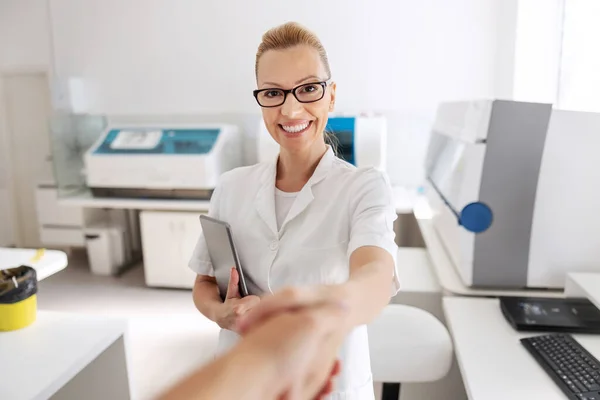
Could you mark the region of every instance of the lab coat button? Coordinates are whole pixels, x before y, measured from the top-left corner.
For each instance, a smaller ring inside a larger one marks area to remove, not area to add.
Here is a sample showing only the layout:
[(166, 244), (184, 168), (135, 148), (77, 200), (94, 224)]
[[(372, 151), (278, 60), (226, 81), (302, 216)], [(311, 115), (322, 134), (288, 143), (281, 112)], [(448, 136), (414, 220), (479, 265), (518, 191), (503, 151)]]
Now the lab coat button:
[(269, 247), (270, 247), (271, 250), (274, 251), (278, 249), (278, 241), (272, 241)]

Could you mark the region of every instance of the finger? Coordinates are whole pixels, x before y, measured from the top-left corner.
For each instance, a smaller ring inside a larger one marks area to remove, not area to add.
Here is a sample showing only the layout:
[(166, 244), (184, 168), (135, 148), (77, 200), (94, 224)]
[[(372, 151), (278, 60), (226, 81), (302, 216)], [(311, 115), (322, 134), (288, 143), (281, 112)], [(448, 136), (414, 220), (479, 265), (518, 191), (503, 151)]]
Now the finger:
[(255, 307), (260, 303), (260, 297), (253, 295), (249, 295), (239, 300), (234, 310), (238, 316), (244, 314)]
[(327, 301), (320, 293), (314, 290), (291, 288), (282, 291), (272, 296), (266, 297), (261, 301), (260, 305), (254, 308), (252, 312), (247, 314), (240, 322), (240, 329), (244, 330), (266, 318), (274, 314), (299, 308), (319, 305)]
[(332, 392), (334, 388), (334, 380), (341, 370), (340, 364), (339, 360), (336, 360), (333, 365), (328, 379), (318, 395), (317, 394), (316, 399), (320, 399), (326, 396)]
[(303, 396), (303, 393), (302, 386), (299, 381), (298, 383), (297, 381), (292, 383), (291, 387), (289, 387), (285, 395), (285, 400), (302, 400), (307, 396)]
[(238, 298), (240, 297), (239, 293), (239, 289), (238, 285), (239, 281), (239, 276), (237, 270), (234, 268), (232, 268), (230, 274), (229, 282), (226, 297), (226, 299), (234, 298)]
[(333, 390), (333, 384), (331, 380), (329, 381), (328, 381), (322, 390), (322, 391), (314, 398), (319, 400), (330, 394)]
[(330, 331), (338, 327), (343, 320), (341, 319), (347, 315), (348, 308), (346, 304), (342, 302), (334, 302), (321, 299), (313, 301), (311, 300), (301, 300), (294, 305), (285, 301), (283, 305), (279, 305), (274, 302), (275, 296), (268, 299), (267, 305), (264, 299), (249, 312), (240, 318), (239, 325), (241, 331), (245, 331), (262, 322), (266, 319), (278, 313), (294, 311), (299, 311), (304, 317), (308, 319), (308, 323), (303, 325), (303, 328), (313, 326), (322, 333), (326, 331)]

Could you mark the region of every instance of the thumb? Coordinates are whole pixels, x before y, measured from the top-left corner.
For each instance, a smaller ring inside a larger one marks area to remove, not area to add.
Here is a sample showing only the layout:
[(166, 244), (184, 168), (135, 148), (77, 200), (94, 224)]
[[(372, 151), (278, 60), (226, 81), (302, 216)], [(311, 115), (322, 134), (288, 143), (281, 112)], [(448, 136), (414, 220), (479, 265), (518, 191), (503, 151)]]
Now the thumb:
[(255, 307), (260, 303), (260, 297), (259, 297), (255, 295), (250, 295), (243, 298), (239, 301), (237, 311), (238, 311), (238, 315), (241, 315), (245, 313)]
[(239, 284), (239, 276), (237, 270), (234, 268), (232, 268), (230, 274), (229, 282), (226, 297), (226, 299), (236, 298), (240, 298), (239, 291), (238, 282)]

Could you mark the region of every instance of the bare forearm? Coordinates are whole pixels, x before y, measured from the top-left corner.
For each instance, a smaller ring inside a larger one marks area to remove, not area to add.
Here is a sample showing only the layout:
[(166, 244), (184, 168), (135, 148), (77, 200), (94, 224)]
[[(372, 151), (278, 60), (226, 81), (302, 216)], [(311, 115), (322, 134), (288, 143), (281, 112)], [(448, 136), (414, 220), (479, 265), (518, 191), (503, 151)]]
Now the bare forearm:
[(187, 400), (228, 399), (251, 400), (258, 399), (274, 399), (276, 394), (271, 390), (273, 383), (277, 378), (277, 372), (273, 365), (260, 354), (249, 352), (241, 348), (236, 349), (219, 359), (209, 364), (180, 382), (170, 390), (161, 396), (158, 400)]
[(196, 307), (202, 314), (211, 320), (216, 322), (218, 312), (223, 303), (219, 293), (216, 281), (207, 279), (203, 280), (197, 279), (194, 286), (193, 293), (193, 300)]
[(347, 282), (334, 288), (335, 295), (346, 302), (350, 310), (348, 323), (354, 326), (368, 323), (389, 303), (392, 280), (393, 265), (389, 262), (374, 261), (364, 265), (359, 269), (353, 272)]

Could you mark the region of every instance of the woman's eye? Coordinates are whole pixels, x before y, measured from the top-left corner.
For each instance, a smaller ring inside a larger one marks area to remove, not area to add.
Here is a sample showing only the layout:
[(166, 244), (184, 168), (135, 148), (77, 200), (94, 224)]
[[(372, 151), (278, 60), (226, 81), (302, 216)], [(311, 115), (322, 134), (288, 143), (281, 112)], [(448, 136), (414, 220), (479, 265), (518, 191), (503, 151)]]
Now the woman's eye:
[(265, 92), (265, 96), (269, 98), (277, 97), (277, 96), (281, 95), (281, 93), (280, 91), (272, 90), (271, 91), (267, 91)]
[(316, 85), (307, 85), (302, 88), (303, 92), (310, 93), (316, 91), (317, 89)]

